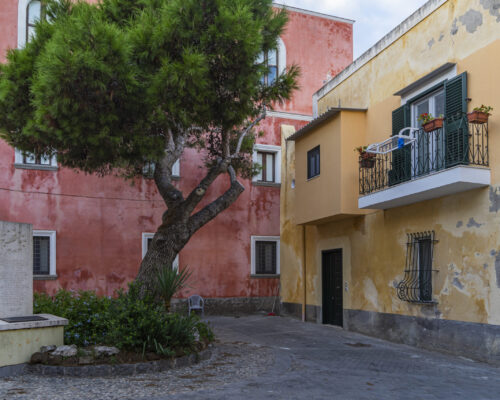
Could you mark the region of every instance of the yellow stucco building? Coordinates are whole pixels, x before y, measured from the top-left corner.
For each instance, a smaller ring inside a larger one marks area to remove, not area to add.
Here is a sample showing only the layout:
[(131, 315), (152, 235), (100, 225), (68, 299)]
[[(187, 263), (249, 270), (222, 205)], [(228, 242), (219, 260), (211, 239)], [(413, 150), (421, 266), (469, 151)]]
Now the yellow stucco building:
[[(284, 127), (282, 133), (281, 237), (280, 249), (282, 310), (286, 313), (403, 343), (453, 352), (488, 361), (500, 361), (500, 10), (493, 0), (431, 0), (315, 93), (313, 102), (317, 118), (299, 131)], [(487, 123), (467, 114), (483, 104), (493, 107)], [(433, 127), (424, 127), (418, 117), (425, 113), (444, 118)], [(371, 145), (362, 157), (354, 151), (355, 147)]]

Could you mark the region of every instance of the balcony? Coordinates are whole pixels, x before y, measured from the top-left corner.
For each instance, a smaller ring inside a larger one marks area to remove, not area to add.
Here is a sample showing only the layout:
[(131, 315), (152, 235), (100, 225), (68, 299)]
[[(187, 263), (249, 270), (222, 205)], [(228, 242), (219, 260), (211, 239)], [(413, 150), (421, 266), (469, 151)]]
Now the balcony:
[[(447, 118), (444, 127), (427, 133), (422, 129), (413, 133), (415, 140), (406, 145), (383, 154), (376, 154), (371, 161), (360, 162), (359, 173), (359, 192), (358, 205), (360, 209), (387, 209), (406, 205), (490, 185), (489, 155), (488, 150), (488, 123), (468, 123), (466, 114), (456, 118)], [(392, 146), (398, 146), (393, 141)]]

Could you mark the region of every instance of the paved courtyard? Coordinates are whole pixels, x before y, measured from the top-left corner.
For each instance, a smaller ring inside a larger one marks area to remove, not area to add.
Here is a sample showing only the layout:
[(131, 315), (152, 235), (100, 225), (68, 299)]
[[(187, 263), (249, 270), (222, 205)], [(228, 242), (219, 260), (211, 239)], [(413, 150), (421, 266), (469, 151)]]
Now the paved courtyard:
[(0, 399), (181, 399), (354, 399), (399, 399), (469, 399), (500, 399), (500, 368), (462, 358), (415, 349), (344, 331), (338, 328), (301, 322), (294, 319), (256, 315), (245, 317), (214, 317), (210, 319), (219, 339), (214, 358), (193, 367), (158, 374), (140, 375), (132, 377), (96, 378), (45, 377), (28, 375), (0, 380)]

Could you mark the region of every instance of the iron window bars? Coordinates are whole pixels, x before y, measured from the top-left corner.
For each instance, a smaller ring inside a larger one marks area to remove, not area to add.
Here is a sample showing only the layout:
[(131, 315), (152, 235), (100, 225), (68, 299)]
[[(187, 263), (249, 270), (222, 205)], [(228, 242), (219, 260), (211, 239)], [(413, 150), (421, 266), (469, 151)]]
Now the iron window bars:
[(366, 195), (379, 190), (442, 170), (459, 165), (471, 165), (483, 167), (489, 166), (489, 160), (488, 123), (480, 124), (468, 122), (466, 113), (458, 116), (447, 118), (445, 122), (445, 127), (426, 133), (422, 128), (416, 134), (416, 141), (386, 154), (375, 154), (372, 168), (366, 168), (360, 165), (359, 172), (359, 195)]
[(307, 179), (310, 179), (316, 176), (320, 175), (320, 146), (317, 146), (311, 150), (310, 149), (307, 153)]
[(276, 241), (256, 241), (255, 252), (256, 250), (256, 274), (277, 274), (277, 245)]
[(434, 231), (428, 231), (408, 234), (405, 273), (404, 278), (397, 286), (397, 295), (402, 301), (413, 302), (428, 303), (433, 302), (432, 295), (432, 273), (436, 271), (433, 267), (433, 262), (434, 244), (437, 242)]

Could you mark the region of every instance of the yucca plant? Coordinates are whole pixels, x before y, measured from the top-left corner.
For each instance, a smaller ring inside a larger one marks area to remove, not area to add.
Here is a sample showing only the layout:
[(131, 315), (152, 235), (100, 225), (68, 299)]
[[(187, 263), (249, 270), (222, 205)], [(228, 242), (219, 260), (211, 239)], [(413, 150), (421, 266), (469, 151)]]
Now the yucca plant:
[(187, 286), (192, 273), (187, 266), (181, 270), (165, 267), (164, 267), (159, 270), (157, 277), (156, 293), (163, 301), (167, 312), (170, 312), (171, 299), (178, 291)]

